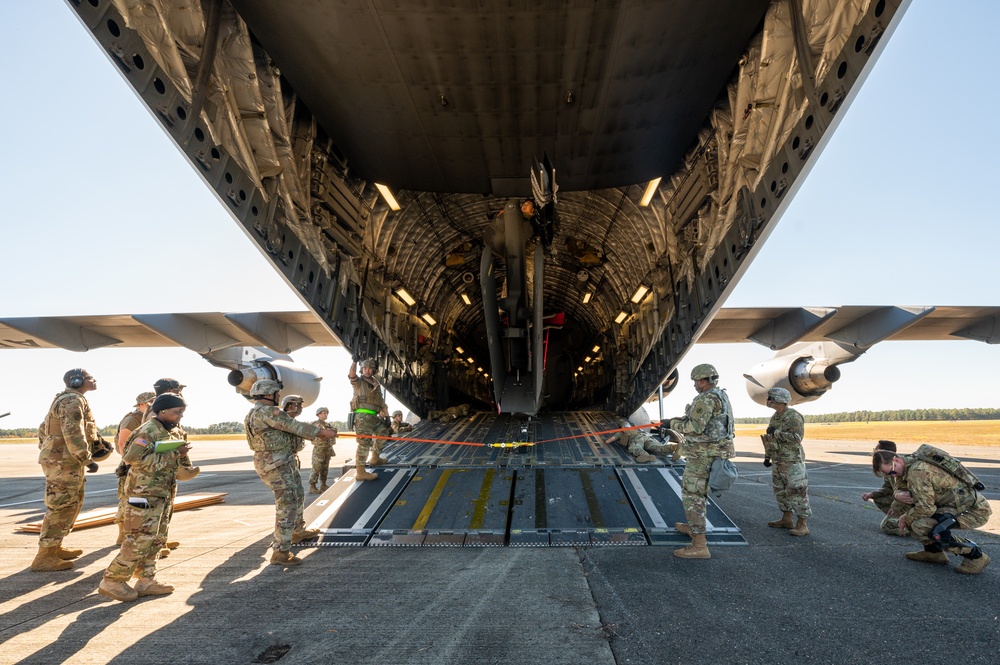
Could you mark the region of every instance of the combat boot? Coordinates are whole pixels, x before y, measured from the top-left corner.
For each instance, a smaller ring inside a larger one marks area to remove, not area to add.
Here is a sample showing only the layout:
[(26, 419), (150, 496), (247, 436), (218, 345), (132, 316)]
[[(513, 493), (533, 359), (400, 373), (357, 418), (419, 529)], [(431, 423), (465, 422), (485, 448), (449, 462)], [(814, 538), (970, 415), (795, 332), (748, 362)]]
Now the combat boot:
[(319, 490), (321, 494), (329, 489), (329, 485), (324, 481), (321, 485)]
[(984, 553), (980, 552), (981, 556), (977, 558), (973, 559), (967, 556), (963, 558), (961, 565), (956, 570), (957, 572), (965, 574), (980, 574), (989, 565), (990, 561), (989, 557)]
[(296, 566), (302, 563), (302, 560), (294, 555), (290, 552), (274, 551), (270, 559), (270, 564), (275, 565), (292, 566)]
[(388, 459), (382, 457), (376, 453), (373, 453), (373, 457), (371, 463), (372, 466), (379, 466), (388, 464)]
[(308, 490), (308, 494), (313, 495), (319, 494), (320, 490), (317, 488), (316, 484), (313, 483), (309, 485)]
[(98, 592), (100, 595), (124, 602), (134, 601), (138, 596), (137, 591), (124, 582), (115, 581), (104, 578), (99, 585)]
[(793, 513), (789, 511), (784, 511), (781, 520), (768, 522), (768, 526), (774, 528), (784, 528), (791, 529), (795, 526), (792, 519)]
[(58, 556), (59, 546), (51, 547), (39, 547), (39, 550), (31, 564), (30, 569), (35, 572), (50, 572), (66, 570), (73, 568), (73, 563), (68, 560), (64, 560)]
[(179, 541), (169, 541), (165, 543), (165, 547), (169, 549), (169, 550), (173, 550), (178, 548), (180, 544)]
[(292, 538), (292, 543), (297, 544), (306, 541), (318, 538), (321, 533), (319, 529), (304, 529), (293, 531)]
[(656, 457), (647, 453), (639, 454), (635, 459), (636, 463), (641, 463), (643, 464), (652, 462), (656, 460)]
[(795, 527), (790, 530), (789, 534), (793, 536), (806, 536), (810, 534), (807, 524), (807, 518), (799, 516)]
[(83, 549), (72, 549), (74, 550), (65, 549), (60, 546), (58, 546), (56, 554), (59, 558), (63, 560), (67, 560), (74, 559), (80, 557), (83, 553)]
[(374, 473), (368, 472), (363, 464), (356, 464), (356, 481), (363, 481), (378, 480), (378, 474)]
[(681, 558), (696, 559), (709, 559), (711, 556), (707, 544), (705, 534), (691, 534), (692, 541), (691, 545), (678, 549), (673, 552), (674, 556)]
[(675, 529), (679, 532), (690, 537), (693, 535), (688, 524), (683, 522), (676, 522), (674, 525)]
[(138, 597), (149, 596), (164, 595), (174, 592), (173, 586), (160, 583), (154, 578), (140, 578), (136, 584), (134, 589)]
[(124, 541), (126, 536), (124, 528), (123, 522), (118, 522), (118, 536), (115, 544), (120, 546)]
[(925, 545), (923, 551), (905, 553), (905, 557), (910, 560), (922, 562), (941, 564), (948, 564), (948, 558), (946, 553), (941, 550), (940, 546), (935, 544), (931, 545)]

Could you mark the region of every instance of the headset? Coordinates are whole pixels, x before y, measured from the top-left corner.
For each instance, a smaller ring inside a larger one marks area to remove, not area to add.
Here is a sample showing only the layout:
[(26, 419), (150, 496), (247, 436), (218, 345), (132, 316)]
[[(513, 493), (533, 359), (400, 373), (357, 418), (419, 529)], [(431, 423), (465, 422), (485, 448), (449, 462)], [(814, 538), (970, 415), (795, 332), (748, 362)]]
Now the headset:
[(72, 389), (78, 389), (83, 386), (86, 381), (86, 372), (82, 369), (71, 370), (72, 375), (67, 385)]

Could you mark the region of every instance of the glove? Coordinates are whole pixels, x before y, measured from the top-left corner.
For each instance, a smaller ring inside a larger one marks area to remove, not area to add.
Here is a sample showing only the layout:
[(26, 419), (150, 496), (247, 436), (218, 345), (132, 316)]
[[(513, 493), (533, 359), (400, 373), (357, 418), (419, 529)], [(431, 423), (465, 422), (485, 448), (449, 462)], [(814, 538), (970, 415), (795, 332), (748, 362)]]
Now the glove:
[(765, 457), (763, 463), (764, 466), (770, 468), (772, 465), (770, 458)]
[(98, 464), (94, 462), (90, 462), (86, 467), (88, 473), (95, 473), (99, 470), (99, 466)]
[(775, 432), (776, 428), (773, 426), (768, 426), (765, 432), (769, 435), (773, 435)]
[(360, 361), (361, 357), (358, 353), (354, 353), (353, 355), (352, 353), (352, 362), (356, 363)]

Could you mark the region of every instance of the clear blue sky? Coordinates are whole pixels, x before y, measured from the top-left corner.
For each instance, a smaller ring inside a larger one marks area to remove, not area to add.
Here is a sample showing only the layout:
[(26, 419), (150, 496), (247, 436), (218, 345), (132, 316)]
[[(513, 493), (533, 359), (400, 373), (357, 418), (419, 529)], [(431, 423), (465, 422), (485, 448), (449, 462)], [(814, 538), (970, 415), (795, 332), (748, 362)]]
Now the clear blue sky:
[[(6, 131), (0, 185), (3, 203), (0, 316), (13, 316), (303, 309), (302, 305), (192, 170), (68, 8), (59, 2), (0, 3), (0, 52), (6, 65), (0, 74), (7, 101), (0, 110)], [(726, 306), (947, 305), (997, 305), (996, 254), (1000, 233), (994, 193), (1000, 187), (996, 109), (1000, 107), (992, 70), (1000, 56), (994, 28), (1000, 23), (1000, 3), (985, 1), (944, 3), (915, 0), (794, 201)], [(88, 395), (100, 425), (119, 421), (136, 395), (162, 376), (173, 376), (188, 384), (188, 426), (242, 419), (248, 406), (225, 382), (225, 373), (184, 349), (120, 349), (88, 352), (0, 350), (0, 413), (11, 412), (0, 428), (37, 425), (68, 368), (82, 365), (98, 378), (99, 390)], [(1000, 346), (957, 342), (881, 344), (843, 370), (843, 378), (828, 396), (800, 408), (805, 414), (860, 409), (999, 406)], [(680, 364), (683, 377), (699, 361), (717, 364), (738, 416), (768, 415), (770, 411), (748, 400), (740, 374), (772, 353), (753, 344), (698, 346)], [(341, 349), (316, 349), (296, 351), (295, 360), (325, 376), (320, 401), (343, 419), (350, 396), (345, 376), (350, 361)], [(677, 415), (694, 392), (685, 380), (666, 403), (667, 415)]]

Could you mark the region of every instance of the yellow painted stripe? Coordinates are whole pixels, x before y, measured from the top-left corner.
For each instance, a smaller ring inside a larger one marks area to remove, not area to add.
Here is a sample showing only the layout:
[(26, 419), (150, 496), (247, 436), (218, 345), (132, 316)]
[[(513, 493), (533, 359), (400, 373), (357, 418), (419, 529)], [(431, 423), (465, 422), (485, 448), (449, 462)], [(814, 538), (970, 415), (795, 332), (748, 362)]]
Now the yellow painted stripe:
[(412, 526), (412, 530), (420, 530), (424, 529), (450, 477), (454, 470), (449, 469), (444, 471), (427, 500), (416, 521)]
[(482, 528), (486, 514), (494, 475), (496, 470), (491, 468), (486, 470), (486, 472), (479, 495), (474, 505), (473, 515), (469, 529), (477, 529)]

